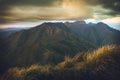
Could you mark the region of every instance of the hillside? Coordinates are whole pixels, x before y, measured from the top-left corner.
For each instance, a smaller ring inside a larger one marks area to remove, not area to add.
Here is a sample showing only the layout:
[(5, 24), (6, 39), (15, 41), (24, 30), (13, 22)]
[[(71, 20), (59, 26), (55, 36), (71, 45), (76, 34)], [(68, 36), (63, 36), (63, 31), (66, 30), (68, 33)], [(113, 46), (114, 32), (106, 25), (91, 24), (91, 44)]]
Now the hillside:
[(120, 31), (114, 29), (107, 25), (107, 24), (100, 22), (96, 24), (91, 23), (87, 24), (83, 21), (79, 21), (75, 22), (71, 22), (73, 23), (68, 22), (64, 24), (67, 25), (71, 30), (77, 34), (78, 34), (79, 37), (83, 37), (85, 39), (89, 41), (95, 45), (98, 46), (112, 44), (120, 44)]
[(111, 28), (107, 25), (103, 23), (99, 22), (101, 23), (93, 24), (94, 23), (87, 24), (83, 21), (76, 21), (78, 22), (69, 23), (71, 22), (61, 23), (44, 23), (35, 27), (28, 29), (19, 31), (10, 35), (8, 38), (4, 39), (0, 38), (1, 43), (0, 48), (0, 63), (1, 68), (0, 70), (1, 72), (5, 70), (10, 67), (15, 67), (17, 66), (22, 67), (29, 66), (33, 64), (50, 64), (54, 65), (64, 60), (64, 56), (68, 56), (72, 57), (78, 53), (80, 52), (84, 52), (92, 50), (98, 48), (102, 45), (113, 44), (119, 45), (120, 43), (120, 32), (116, 30)]
[(91, 52), (89, 52), (82, 54), (81, 53), (75, 56), (74, 58), (66, 57), (64, 61), (55, 66), (48, 65), (44, 66), (40, 65), (32, 65), (31, 67), (23, 68), (12, 68), (7, 71), (2, 78), (2, 80), (119, 80), (120, 70), (120, 46), (116, 46), (113, 45), (109, 46), (105, 46), (95, 51)]
[(65, 55), (73, 56), (79, 52), (83, 52), (89, 50), (89, 49), (93, 49), (96, 47), (90, 43), (82, 38), (78, 38), (75, 33), (74, 33), (66, 26), (62, 23), (44, 23), (28, 30), (23, 30), (15, 33), (9, 36), (7, 40), (7, 44), (8, 49), (6, 50), (7, 52), (5, 56), (5, 63), (9, 64), (8, 68), (9, 67), (14, 66), (22, 66), (20, 67), (28, 66), (34, 64), (56, 64), (61, 61), (63, 61)]

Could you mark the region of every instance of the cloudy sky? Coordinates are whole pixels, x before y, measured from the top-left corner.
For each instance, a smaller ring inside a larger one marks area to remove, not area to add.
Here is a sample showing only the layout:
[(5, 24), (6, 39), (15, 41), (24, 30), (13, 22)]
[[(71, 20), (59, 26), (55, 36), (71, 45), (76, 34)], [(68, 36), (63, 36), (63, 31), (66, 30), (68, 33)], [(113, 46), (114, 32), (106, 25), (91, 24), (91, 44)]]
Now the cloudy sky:
[(13, 26), (24, 27), (33, 26), (45, 21), (58, 20), (56, 21), (63, 20), (73, 20), (86, 19), (89, 21), (102, 21), (110, 24), (111, 25), (119, 25), (120, 21), (120, 0), (0, 0), (0, 28), (13, 27)]

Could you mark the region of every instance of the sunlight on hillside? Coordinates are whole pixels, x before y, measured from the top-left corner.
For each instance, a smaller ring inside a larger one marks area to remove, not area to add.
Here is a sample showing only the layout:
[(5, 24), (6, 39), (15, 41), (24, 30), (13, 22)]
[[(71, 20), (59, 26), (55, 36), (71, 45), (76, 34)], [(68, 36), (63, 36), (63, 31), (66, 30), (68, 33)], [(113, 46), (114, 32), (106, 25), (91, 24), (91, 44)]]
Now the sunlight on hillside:
[(80, 79), (84, 80), (88, 80), (86, 77), (90, 76), (89, 77), (89, 80), (95, 80), (97, 76), (100, 79), (97, 79), (97, 80), (101, 80), (101, 79), (105, 80), (109, 80), (108, 79), (111, 78), (110, 80), (118, 80), (120, 72), (116, 70), (120, 69), (120, 63), (119, 65), (120, 59), (119, 61), (120, 55), (120, 47), (118, 46), (112, 45), (110, 46), (105, 46), (96, 50), (92, 52), (87, 52), (83, 54), (82, 53), (77, 54), (74, 58), (71, 58), (68, 56), (65, 57), (65, 61), (62, 62), (55, 66), (47, 65), (33, 65), (29, 67), (25, 68), (12, 68), (7, 71), (2, 78), (4, 78), (1, 80), (67, 80), (65, 79), (72, 80), (76, 80)]
[(114, 53), (117, 49), (116, 46), (112, 45), (110, 46), (106, 46), (102, 47), (97, 50), (93, 51), (93, 52), (87, 55), (87, 61), (92, 61), (90, 60), (101, 58), (105, 56), (108, 56), (109, 58), (109, 55)]

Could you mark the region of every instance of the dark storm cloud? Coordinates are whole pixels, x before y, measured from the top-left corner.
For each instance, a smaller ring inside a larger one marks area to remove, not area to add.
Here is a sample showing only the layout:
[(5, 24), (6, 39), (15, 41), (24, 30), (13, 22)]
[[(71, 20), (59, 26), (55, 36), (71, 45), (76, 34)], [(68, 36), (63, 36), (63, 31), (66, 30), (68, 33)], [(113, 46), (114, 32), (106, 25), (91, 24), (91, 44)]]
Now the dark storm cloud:
[(5, 18), (5, 17), (10, 16), (9, 9), (10, 8), (2, 5), (0, 5), (0, 23), (3, 23), (7, 22)]
[(12, 22), (8, 19), (12, 19), (9, 17), (13, 16), (10, 11), (10, 9), (11, 11), (13, 7), (20, 6), (27, 6), (25, 7), (29, 6), (33, 6), (44, 7), (52, 6), (56, 4), (56, 5), (61, 3), (58, 2), (62, 0), (0, 0), (0, 23)]
[(57, 1), (62, 1), (60, 0), (1, 0), (0, 3), (1, 3), (6, 6), (20, 5), (29, 5), (42, 6), (49, 6), (53, 4), (53, 3)]
[[(15, 6), (43, 6), (44, 7), (44, 6), (51, 6), (54, 5), (55, 3), (56, 5), (59, 4), (59, 3), (61, 0), (0, 0), (0, 15), (4, 15), (4, 14), (8, 13), (9, 10), (11, 9), (11, 7), (15, 7)], [(56, 3), (57, 3), (57, 4)]]
[[(0, 11), (1, 11), (0, 14), (0, 23), (12, 21), (22, 21), (30, 19), (32, 20), (33, 18), (33, 20), (38, 19), (70, 19), (81, 18), (90, 16), (90, 14), (87, 14), (88, 12), (91, 13), (89, 11), (89, 7), (87, 7), (87, 6), (83, 0), (1, 0), (0, 3), (0, 8), (1, 6)], [(74, 16), (73, 14), (74, 12)], [(81, 8), (82, 7), (84, 8)]]
[[(41, 19), (40, 17), (44, 17), (45, 15), (45, 19), (51, 19), (56, 18), (56, 19), (60, 17), (65, 19), (68, 18), (66, 19), (72, 18), (70, 19), (81, 18), (90, 18), (92, 16), (99, 14), (98, 17), (104, 15), (103, 17), (107, 15), (110, 16), (115, 16), (120, 15), (120, 0), (0, 0), (0, 24), (3, 23), (18, 21), (21, 21), (31, 19), (31, 20), (34, 19), (34, 20)], [(95, 6), (102, 6), (100, 7), (105, 9), (98, 10), (100, 9), (100, 8)], [(93, 8), (94, 7), (99, 9), (94, 9), (93, 12), (91, 12)], [(106, 12), (105, 10), (106, 8)], [(94, 18), (93, 16), (92, 18)], [(97, 12), (94, 12), (95, 11)]]
[(100, 5), (107, 9), (111, 9), (113, 12), (109, 14), (111, 15), (120, 14), (120, 0), (86, 0), (88, 3), (94, 6), (96, 5)]

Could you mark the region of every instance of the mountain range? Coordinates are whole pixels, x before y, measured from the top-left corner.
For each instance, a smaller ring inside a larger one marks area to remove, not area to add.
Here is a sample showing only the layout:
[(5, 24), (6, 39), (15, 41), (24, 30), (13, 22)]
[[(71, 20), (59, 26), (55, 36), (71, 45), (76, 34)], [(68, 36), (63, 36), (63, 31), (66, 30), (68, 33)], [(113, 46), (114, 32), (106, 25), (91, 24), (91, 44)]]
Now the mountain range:
[(50, 64), (54, 65), (62, 61), (63, 61), (65, 56), (69, 56), (72, 57), (78, 53), (87, 52), (85, 51), (90, 51), (104, 45), (114, 44), (119, 45), (120, 43), (120, 31), (116, 30), (101, 22), (94, 24), (92, 23), (86, 24), (85, 21), (77, 21), (75, 22), (55, 23), (51, 23), (47, 22), (29, 29), (17, 31), (13, 33), (7, 37), (5, 37), (4, 41), (5, 42), (0, 45), (1, 50), (0, 50), (2, 57), (0, 61), (1, 61), (3, 67), (5, 68), (14, 67), (18, 66), (19, 67), (29, 66), (33, 64)]
[(7, 40), (8, 47), (7, 51), (8, 55), (7, 53), (6, 59), (8, 59), (8, 61), (6, 60), (7, 62), (12, 61), (11, 65), (12, 64), (16, 64), (20, 66), (24, 66), (34, 64), (40, 63), (41, 64), (48, 64), (46, 63), (52, 64), (56, 64), (64, 59), (64, 56), (67, 55), (73, 56), (79, 52), (81, 52), (89, 50), (91, 48), (92, 50), (95, 46), (90, 43), (82, 38), (78, 38), (75, 33), (72, 32), (65, 24), (61, 23), (44, 23), (41, 25), (39, 25), (35, 27), (28, 30), (23, 30), (14, 34), (10, 35)]
[(106, 24), (101, 22), (100, 22), (96, 24), (92, 23), (86, 24), (85, 21), (79, 21), (71, 23), (67, 22), (65, 23), (71, 30), (77, 34), (79, 34), (77, 35), (81, 38), (82, 37), (90, 42), (95, 45), (100, 46), (106, 45), (109, 44), (120, 44), (120, 31), (117, 30), (112, 28)]

